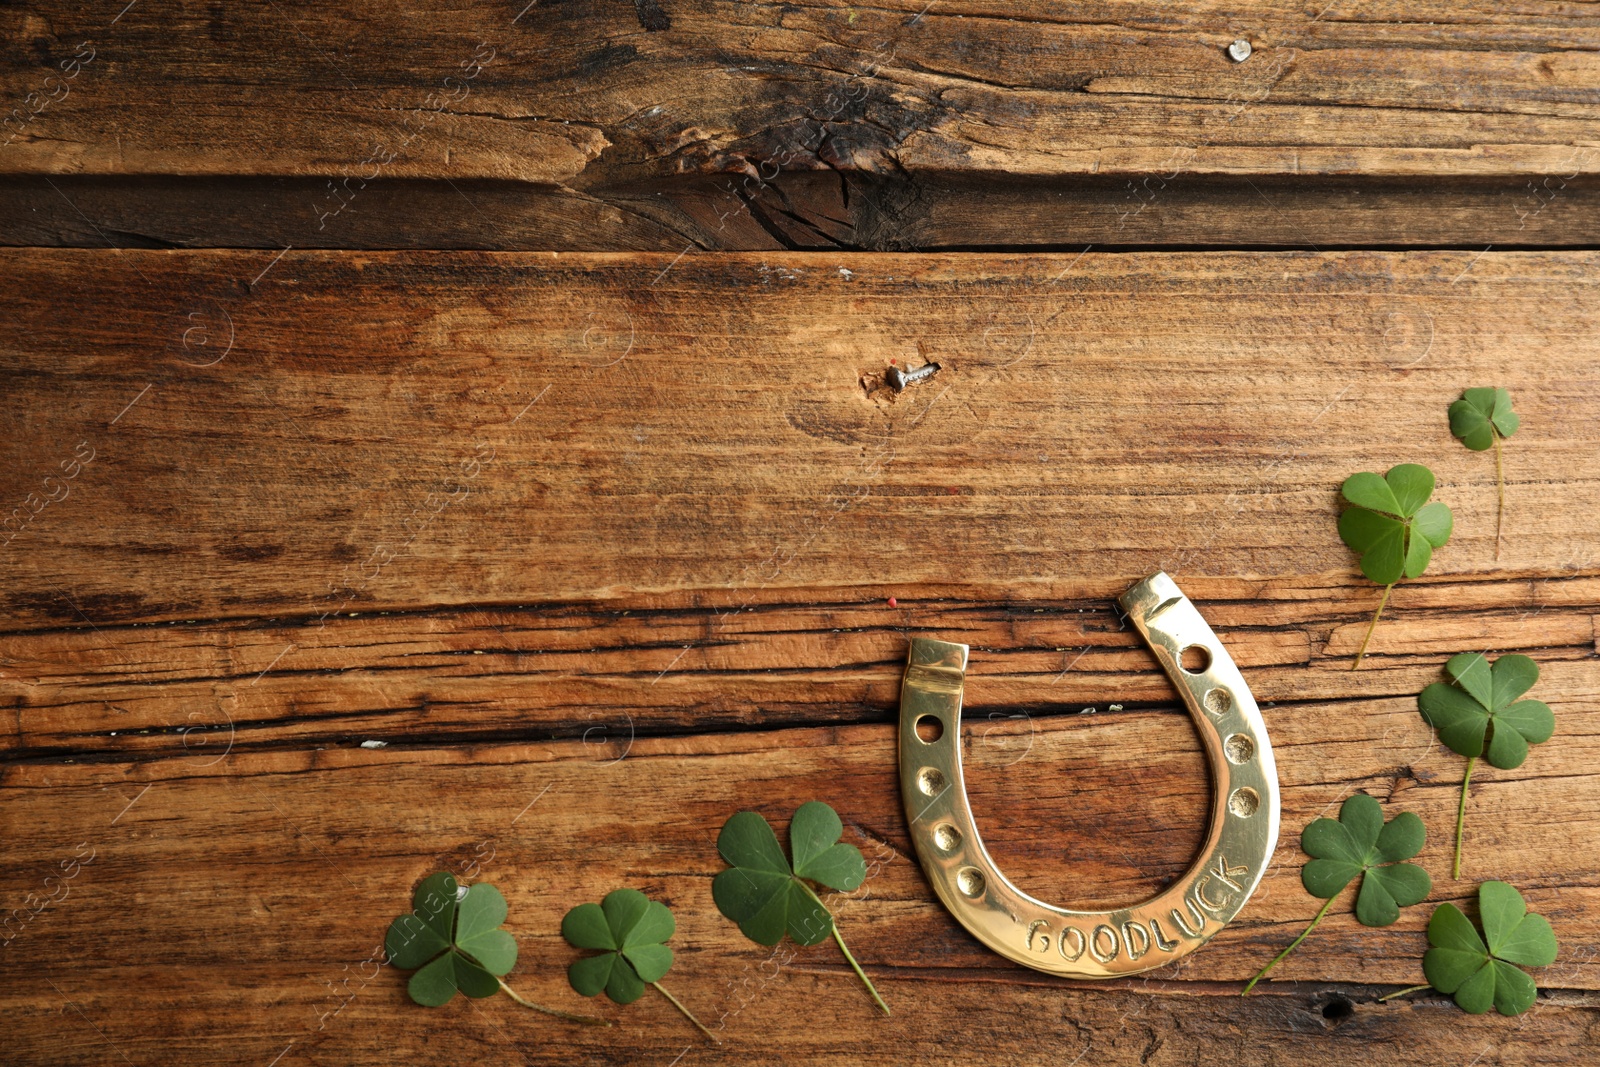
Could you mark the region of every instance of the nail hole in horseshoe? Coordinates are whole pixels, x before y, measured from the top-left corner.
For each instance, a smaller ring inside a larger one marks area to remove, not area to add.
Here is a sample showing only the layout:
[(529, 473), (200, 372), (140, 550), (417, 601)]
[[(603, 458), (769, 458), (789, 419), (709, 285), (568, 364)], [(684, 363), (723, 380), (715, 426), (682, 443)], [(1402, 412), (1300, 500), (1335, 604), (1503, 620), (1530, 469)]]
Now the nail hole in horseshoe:
[(1255, 814), (1260, 804), (1260, 796), (1255, 790), (1249, 787), (1241, 787), (1234, 790), (1228, 801), (1228, 808), (1235, 816), (1246, 818)]
[(942, 772), (935, 768), (922, 768), (917, 777), (918, 789), (926, 796), (934, 797), (942, 793), (946, 788), (946, 780)]
[(936, 827), (933, 832), (933, 841), (941, 852), (949, 853), (954, 851), (961, 844), (961, 834), (953, 825), (946, 823)]
[(1180, 657), (1180, 665), (1187, 674), (1200, 674), (1206, 671), (1211, 665), (1211, 655), (1207, 649), (1199, 645), (1190, 645), (1182, 650)]
[(975, 868), (968, 867), (962, 869), (957, 876), (957, 886), (962, 893), (970, 898), (975, 898), (981, 896), (985, 890), (986, 880), (984, 874)]
[(943, 724), (935, 715), (923, 715), (917, 719), (915, 726), (917, 735), (922, 742), (931, 744), (940, 740), (943, 734)]
[(1224, 750), (1226, 757), (1232, 764), (1239, 765), (1247, 762), (1254, 756), (1255, 748), (1254, 743), (1250, 737), (1244, 734), (1233, 734), (1227, 738), (1224, 744)]

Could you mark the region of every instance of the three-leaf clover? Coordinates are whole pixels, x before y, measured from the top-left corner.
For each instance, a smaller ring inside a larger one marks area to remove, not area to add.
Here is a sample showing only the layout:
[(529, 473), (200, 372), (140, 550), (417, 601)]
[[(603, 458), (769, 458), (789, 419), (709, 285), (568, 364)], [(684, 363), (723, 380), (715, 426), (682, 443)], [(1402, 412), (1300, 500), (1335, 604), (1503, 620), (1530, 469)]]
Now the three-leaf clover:
[(1559, 947), (1548, 919), (1527, 912), (1525, 900), (1514, 887), (1502, 881), (1488, 881), (1479, 886), (1479, 908), (1484, 937), (1455, 905), (1447, 902), (1436, 908), (1427, 930), (1430, 946), (1423, 959), (1424, 974), (1433, 988), (1452, 996), (1464, 1011), (1474, 1014), (1485, 1013), (1492, 1004), (1501, 1015), (1519, 1015), (1531, 1006), (1538, 992), (1532, 978), (1518, 966), (1546, 966), (1555, 960)]
[(562, 935), (573, 947), (600, 950), (599, 954), (576, 959), (568, 968), (569, 984), (583, 996), (595, 996), (603, 991), (616, 1004), (631, 1004), (643, 994), (646, 983), (652, 986), (713, 1041), (718, 1040), (681, 1002), (658, 983), (673, 964), (673, 951), (663, 943), (675, 933), (675, 920), (668, 907), (637, 890), (623, 887), (608, 894), (599, 905), (587, 902), (572, 908), (562, 920)]
[(1305, 931), (1253, 978), (1243, 991), (1244, 995), (1309, 935), (1327, 913), (1337, 895), (1356, 877), (1363, 878), (1355, 903), (1356, 918), (1365, 926), (1387, 926), (1398, 920), (1400, 908), (1421, 902), (1432, 889), (1431, 879), (1423, 868), (1406, 861), (1422, 850), (1426, 832), (1420, 817), (1405, 811), (1385, 824), (1379, 801), (1365, 794), (1356, 793), (1343, 802), (1338, 819), (1319, 818), (1310, 823), (1302, 834), (1302, 849), (1314, 858), (1302, 868), (1302, 884), (1309, 893), (1326, 901)]
[(1491, 665), (1482, 653), (1462, 653), (1451, 658), (1444, 668), (1456, 684), (1432, 683), (1418, 695), (1419, 710), (1446, 746), (1468, 759), (1458, 808), (1454, 876), (1460, 878), (1464, 810), (1473, 767), (1480, 756), (1499, 769), (1515, 769), (1528, 757), (1529, 745), (1549, 740), (1555, 727), (1553, 712), (1543, 701), (1518, 699), (1538, 681), (1539, 668), (1531, 658), (1518, 654), (1503, 655)]
[(1345, 544), (1360, 555), (1360, 569), (1367, 578), (1385, 587), (1377, 609), (1351, 669), (1359, 666), (1394, 585), (1404, 578), (1418, 578), (1430, 562), (1433, 550), (1446, 544), (1454, 525), (1450, 508), (1441, 502), (1428, 503), (1436, 482), (1431, 470), (1418, 464), (1400, 464), (1381, 477), (1373, 472), (1355, 473), (1343, 483), (1342, 494), (1353, 507), (1346, 509), (1339, 518), (1338, 531)]
[(1501, 440), (1515, 433), (1520, 425), (1520, 418), (1514, 413), (1508, 391), (1503, 388), (1473, 388), (1465, 390), (1461, 398), (1451, 404), (1448, 411), (1451, 433), (1472, 451), (1483, 451), (1493, 447), (1495, 451), (1497, 484), (1496, 559), (1500, 558), (1501, 524), (1504, 506), (1504, 482)]
[(713, 898), (722, 914), (737, 923), (746, 936), (762, 945), (777, 945), (786, 933), (801, 945), (816, 945), (831, 933), (851, 965), (886, 1015), (890, 1011), (844, 942), (830, 913), (807, 880), (846, 893), (859, 887), (866, 877), (866, 864), (858, 848), (838, 841), (844, 828), (836, 812), (824, 802), (811, 801), (796, 810), (789, 828), (792, 867), (767, 820), (754, 811), (741, 811), (730, 818), (719, 833), (718, 850), (731, 867), (713, 879)]
[(511, 970), (518, 956), (515, 938), (500, 928), (509, 914), (505, 899), (495, 887), (484, 882), (462, 888), (450, 873), (440, 872), (425, 878), (415, 891), (412, 911), (393, 920), (384, 939), (387, 960), (403, 970), (415, 970), (408, 984), (408, 993), (416, 1003), (434, 1008), (450, 1001), (458, 991), (475, 998), (489, 997), (502, 990), (526, 1007), (569, 1020), (609, 1026), (605, 1020), (565, 1013), (526, 1001), (508, 987), (501, 978)]

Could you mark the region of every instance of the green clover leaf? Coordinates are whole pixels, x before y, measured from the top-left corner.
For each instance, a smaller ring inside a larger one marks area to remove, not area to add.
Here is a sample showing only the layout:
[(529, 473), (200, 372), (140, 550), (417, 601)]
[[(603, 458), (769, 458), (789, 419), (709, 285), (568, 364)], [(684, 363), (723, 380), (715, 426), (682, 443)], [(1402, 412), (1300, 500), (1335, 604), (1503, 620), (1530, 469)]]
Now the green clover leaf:
[(1368, 471), (1350, 476), (1341, 489), (1346, 500), (1357, 507), (1344, 511), (1338, 524), (1341, 537), (1349, 547), (1361, 554), (1362, 573), (1378, 584), (1391, 585), (1403, 578), (1419, 577), (1430, 560), (1433, 549), (1446, 544), (1454, 522), (1449, 508), (1441, 503), (1427, 503), (1436, 482), (1430, 469), (1416, 464), (1399, 464), (1382, 477)]
[(1520, 418), (1513, 412), (1510, 395), (1505, 388), (1472, 388), (1464, 391), (1461, 398), (1449, 405), (1448, 414), (1451, 433), (1468, 448), (1475, 451), (1485, 451), (1491, 448), (1497, 439), (1513, 435), (1520, 426)]
[(1469, 760), (1481, 756), (1497, 768), (1513, 769), (1523, 764), (1529, 753), (1529, 746), (1549, 740), (1555, 726), (1553, 711), (1540, 700), (1517, 700), (1539, 679), (1539, 668), (1531, 658), (1518, 654), (1503, 655), (1491, 665), (1483, 653), (1463, 653), (1450, 658), (1445, 669), (1456, 684), (1432, 683), (1418, 697), (1419, 710), (1426, 721), (1438, 730), (1441, 742)]
[(1302, 849), (1313, 858), (1302, 868), (1302, 883), (1307, 892), (1326, 901), (1305, 931), (1256, 975), (1241, 994), (1246, 996), (1273, 967), (1298, 947), (1327, 914), (1336, 896), (1357, 877), (1363, 878), (1355, 903), (1356, 918), (1365, 926), (1387, 926), (1398, 920), (1400, 908), (1420, 903), (1432, 889), (1431, 877), (1419, 866), (1405, 861), (1420, 853), (1425, 841), (1425, 829), (1420, 817), (1404, 811), (1386, 823), (1378, 800), (1357, 792), (1342, 804), (1338, 819), (1319, 818), (1308, 824), (1302, 835)]
[(1369, 471), (1350, 476), (1342, 486), (1342, 495), (1352, 505), (1339, 516), (1338, 528), (1342, 541), (1360, 556), (1359, 567), (1365, 576), (1386, 588), (1352, 667), (1359, 666), (1393, 586), (1403, 578), (1418, 578), (1430, 563), (1433, 551), (1447, 542), (1453, 527), (1453, 515), (1445, 503), (1428, 503), (1436, 482), (1430, 469), (1416, 464), (1400, 464), (1381, 477)]
[(799, 807), (791, 821), (790, 836), (795, 863), (792, 869), (769, 823), (757, 812), (743, 811), (730, 818), (718, 836), (718, 850), (731, 867), (713, 879), (713, 897), (721, 913), (736, 922), (746, 936), (762, 945), (777, 945), (786, 933), (801, 945), (816, 945), (834, 931), (833, 918), (816, 894), (799, 879), (808, 878), (838, 891), (852, 891), (865, 879), (865, 863), (858, 848), (838, 842), (843, 825), (831, 807), (815, 800)]
[(796, 810), (790, 824), (791, 865), (766, 818), (753, 811), (742, 811), (729, 818), (718, 836), (718, 851), (731, 866), (713, 879), (713, 899), (723, 915), (738, 924), (741, 932), (761, 945), (777, 945), (786, 934), (801, 945), (816, 945), (831, 934), (884, 1013), (890, 1013), (871, 982), (848, 949), (828, 909), (807, 881), (845, 892), (858, 888), (866, 878), (866, 864), (858, 848), (839, 841), (844, 828), (836, 812), (824, 802), (810, 801)]
[(643, 994), (645, 983), (654, 983), (666, 974), (673, 961), (672, 950), (663, 944), (675, 931), (675, 918), (666, 906), (633, 889), (619, 889), (607, 895), (600, 905), (585, 902), (570, 910), (562, 921), (562, 934), (573, 947), (604, 950), (598, 955), (580, 958), (568, 968), (569, 983), (583, 996), (594, 996), (603, 991), (616, 1004), (631, 1004)]
[(478, 999), (503, 991), (527, 1007), (573, 1021), (610, 1026), (607, 1021), (551, 1010), (524, 1000), (501, 981), (518, 959), (515, 939), (501, 927), (508, 915), (507, 903), (499, 890), (486, 882), (463, 887), (446, 871), (426, 877), (415, 890), (412, 911), (393, 920), (385, 937), (386, 959), (400, 969), (415, 971), (408, 983), (408, 993), (417, 1004), (435, 1008), (449, 1002), (458, 991)]
[(1319, 818), (1308, 825), (1302, 835), (1302, 849), (1314, 858), (1302, 869), (1302, 884), (1315, 897), (1331, 899), (1359, 875), (1363, 879), (1355, 905), (1356, 916), (1363, 925), (1378, 927), (1390, 925), (1398, 919), (1400, 908), (1421, 902), (1431, 890), (1431, 879), (1423, 868), (1405, 861), (1421, 852), (1426, 832), (1418, 815), (1404, 811), (1385, 824), (1378, 800), (1358, 792), (1343, 803), (1338, 819)]
[(1458, 1006), (1470, 1014), (1483, 1014), (1492, 1006), (1502, 1015), (1519, 1015), (1532, 1005), (1538, 992), (1532, 978), (1519, 966), (1547, 966), (1555, 960), (1559, 944), (1546, 917), (1527, 913), (1525, 900), (1515, 888), (1505, 882), (1489, 881), (1479, 886), (1479, 907), (1484, 936), (1453, 903), (1440, 904), (1430, 920), (1427, 933), (1430, 946), (1423, 959), (1424, 974), (1434, 989), (1453, 996)]
[(719, 1041), (688, 1009), (659, 983), (675, 961), (672, 950), (663, 943), (675, 933), (675, 918), (665, 904), (651, 900), (639, 890), (624, 888), (609, 893), (599, 905), (584, 902), (568, 911), (561, 924), (562, 936), (576, 948), (599, 950), (599, 954), (578, 958), (568, 968), (569, 983), (580, 995), (595, 996), (603, 991), (615, 1004), (631, 1004), (642, 996), (646, 984), (652, 986), (713, 1041)]
[(516, 960), (516, 943), (507, 932), (498, 929), (508, 913), (504, 899), (494, 887), (483, 882), (463, 890), (451, 874), (440, 872), (421, 882), (413, 897), (414, 911), (393, 920), (384, 943), (389, 958), (398, 968), (415, 970), (407, 989), (415, 1003), (431, 1007), (446, 1004), (458, 990), (472, 997), (487, 997), (499, 992), (499, 976), (509, 972)]
[(1539, 668), (1531, 658), (1518, 654), (1503, 655), (1491, 665), (1482, 653), (1461, 653), (1451, 658), (1444, 668), (1455, 684), (1431, 683), (1418, 696), (1419, 711), (1447, 747), (1468, 759), (1458, 809), (1454, 875), (1459, 879), (1465, 806), (1473, 768), (1479, 756), (1500, 769), (1515, 769), (1527, 759), (1530, 745), (1548, 741), (1555, 727), (1553, 711), (1543, 701), (1518, 699), (1538, 681)]
[(1504, 502), (1504, 478), (1501, 439), (1511, 436), (1520, 426), (1520, 418), (1513, 412), (1510, 395), (1505, 388), (1474, 388), (1465, 390), (1461, 398), (1451, 404), (1448, 411), (1451, 432), (1468, 448), (1475, 451), (1483, 451), (1493, 447), (1495, 451), (1497, 484), (1497, 497), (1495, 559), (1499, 560)]

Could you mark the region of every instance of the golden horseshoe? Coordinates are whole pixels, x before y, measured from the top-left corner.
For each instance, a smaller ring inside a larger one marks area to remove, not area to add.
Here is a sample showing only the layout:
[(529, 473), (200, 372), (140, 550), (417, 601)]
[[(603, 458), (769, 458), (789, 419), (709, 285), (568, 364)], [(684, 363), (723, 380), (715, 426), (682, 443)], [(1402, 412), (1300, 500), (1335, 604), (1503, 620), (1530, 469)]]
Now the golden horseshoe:
[[(1236, 666), (1200, 613), (1165, 573), (1158, 572), (1130, 588), (1118, 601), (1177, 689), (1197, 727), (1209, 762), (1214, 786), (1209, 829), (1198, 861), (1166, 890), (1142, 904), (1108, 911), (1083, 911), (1049, 905), (1020, 891), (999, 871), (981, 841), (967, 801), (960, 754), (960, 718), (968, 645), (921, 638), (912, 639), (902, 689), (898, 752), (902, 797), (919, 863), (945, 907), (980, 941), (1014, 962), (1063, 977), (1093, 979), (1131, 975), (1171, 963), (1203, 945), (1239, 912), (1264, 874), (1279, 834), (1280, 798), (1274, 759), (1260, 711)], [(1207, 655), (1203, 669), (1192, 672), (1182, 666), (1183, 653), (1196, 646)], [(919, 724), (936, 739), (919, 736)]]

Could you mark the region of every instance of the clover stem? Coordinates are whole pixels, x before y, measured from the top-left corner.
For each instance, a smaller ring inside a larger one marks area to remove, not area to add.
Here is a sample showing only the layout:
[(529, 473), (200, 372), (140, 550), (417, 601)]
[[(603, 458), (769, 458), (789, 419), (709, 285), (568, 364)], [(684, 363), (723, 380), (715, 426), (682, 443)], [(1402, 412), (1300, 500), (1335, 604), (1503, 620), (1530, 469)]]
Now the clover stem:
[(1259, 981), (1279, 963), (1297, 948), (1315, 928), (1326, 915), (1335, 898), (1330, 896), (1317, 913), (1305, 931), (1252, 978), (1240, 995), (1247, 996)]
[(1376, 612), (1350, 670), (1354, 670), (1358, 668), (1366, 652), (1369, 643), (1386, 604), (1394, 583), (1391, 583), (1385, 587)]
[(720, 1040), (710, 1031), (675, 997), (657, 982), (649, 983), (670, 1002), (693, 1024), (715, 1043), (720, 1044)]
[(1456, 844), (1454, 858), (1453, 877), (1459, 881), (1461, 875), (1461, 866), (1464, 814), (1465, 806), (1468, 796), (1470, 780), (1476, 757), (1470, 757), (1467, 762), (1466, 771), (1462, 785), (1456, 827)]
[(569, 1013), (546, 1007), (527, 1000), (517, 993), (502, 980), (498, 980), (500, 989), (510, 996), (516, 1002), (525, 1007), (542, 1013), (574, 1022), (587, 1025), (609, 1027), (613, 1025), (611, 1021), (596, 1017)]
[(1379, 998), (1377, 1002), (1381, 1003), (1410, 993), (1433, 988), (1428, 984), (1423, 984), (1404, 988)]
[(886, 1015), (891, 1014), (890, 1010), (879, 994), (875, 987), (846, 945), (835, 922), (833, 926), (833, 935), (841, 950), (852, 967), (865, 984), (874, 1000)]
[(1504, 504), (1504, 486), (1501, 437), (1497, 429), (1491, 428), (1495, 452), (1497, 481), (1497, 511), (1496, 526), (1495, 559), (1499, 561), (1501, 544), (1501, 532)]
[[(839, 931), (837, 922), (833, 920), (831, 924), (834, 938), (848, 962), (863, 982), (876, 1003), (886, 1015), (892, 1014), (872, 982), (848, 948)], [(826, 910), (826, 906), (812, 889), (803, 882), (796, 879), (797, 883), (822, 907)]]

